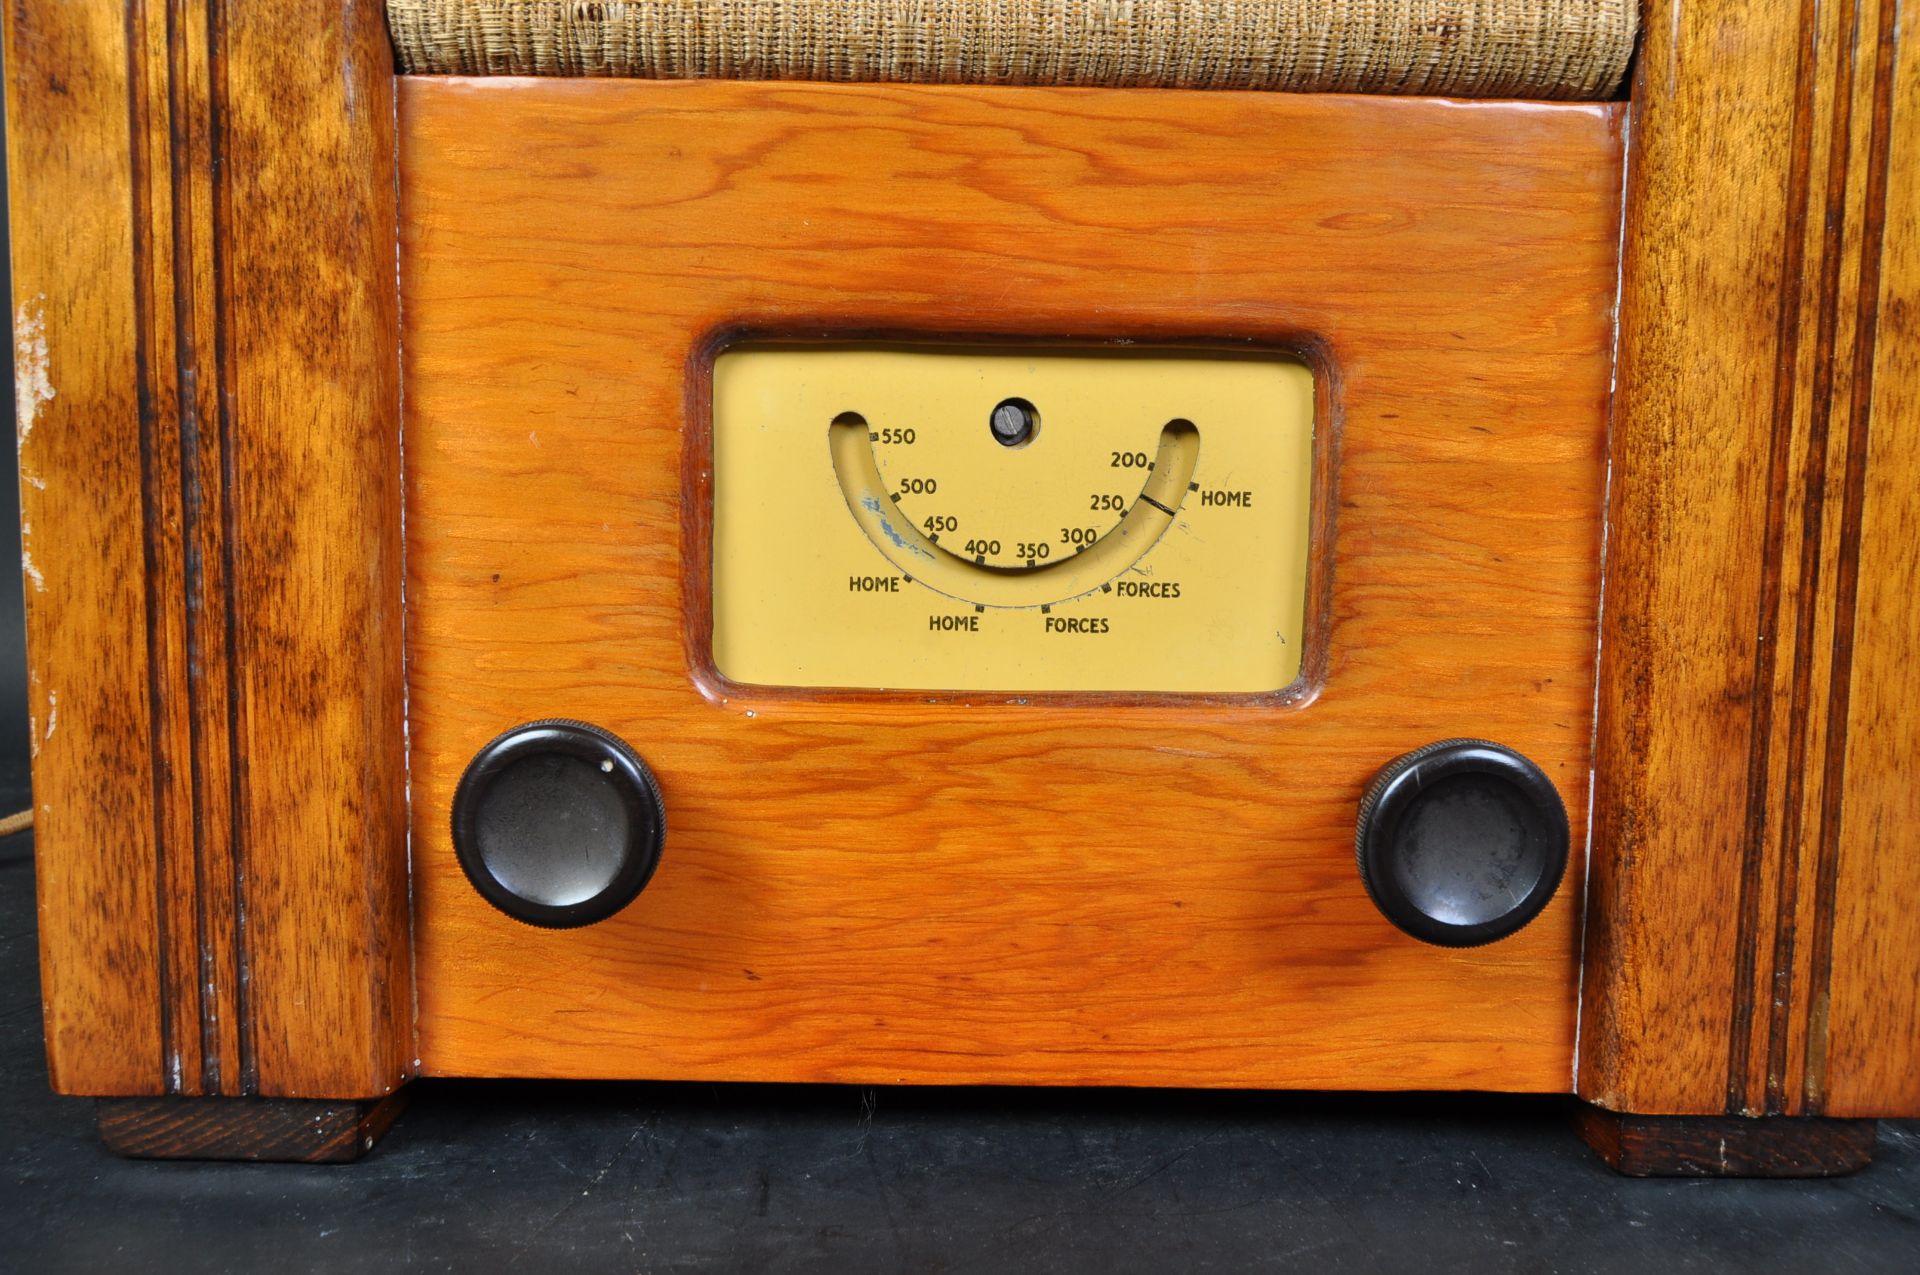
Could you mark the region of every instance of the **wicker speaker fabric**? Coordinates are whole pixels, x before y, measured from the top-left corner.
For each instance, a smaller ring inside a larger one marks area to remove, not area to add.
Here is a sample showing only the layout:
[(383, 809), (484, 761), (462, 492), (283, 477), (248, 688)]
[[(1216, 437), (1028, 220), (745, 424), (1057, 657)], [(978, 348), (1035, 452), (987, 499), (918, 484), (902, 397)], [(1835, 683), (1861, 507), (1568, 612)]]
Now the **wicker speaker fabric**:
[(402, 70), (417, 73), (1137, 86), (1567, 99), (1606, 97), (1615, 92), (1633, 50), (1638, 0), (387, 0), (390, 26)]

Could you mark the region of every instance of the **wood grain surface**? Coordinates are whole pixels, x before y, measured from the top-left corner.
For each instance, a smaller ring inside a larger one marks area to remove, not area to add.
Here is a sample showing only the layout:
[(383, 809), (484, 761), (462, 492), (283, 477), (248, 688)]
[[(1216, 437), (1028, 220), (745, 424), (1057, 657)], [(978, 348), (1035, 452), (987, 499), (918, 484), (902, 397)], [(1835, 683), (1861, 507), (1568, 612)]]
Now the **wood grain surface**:
[(1895, 1114), (1920, 1108), (1920, 929), (1911, 922), (1920, 866), (1908, 849), (1919, 812), (1910, 775), (1920, 753), (1912, 669), (1920, 482), (1914, 446), (1915, 39), (1893, 0), (1811, 5), (1666, 3), (1651, 6), (1635, 93), (1627, 203), (1580, 1092), (1601, 1105), (1634, 1112)]
[[(1372, 909), (1352, 864), (1355, 805), (1374, 769), (1407, 748), (1462, 733), (1506, 741), (1539, 761), (1585, 827), (1621, 145), (1621, 108), (1100, 91), (405, 79), (400, 83), (410, 694), (420, 1061), (430, 1074), (1568, 1090), (1572, 1082), (1581, 882), (1577, 865), (1544, 916), (1514, 938), (1479, 950), (1440, 950), (1404, 937)], [(682, 630), (706, 566), (693, 551), (702, 357), (717, 334), (737, 330), (1251, 342), (1323, 352), (1336, 511), (1315, 549), (1333, 563), (1324, 686), (1315, 702), (1287, 707), (1024, 705), (979, 695), (923, 704), (701, 696)], [(649, 889), (619, 917), (581, 931), (536, 931), (492, 911), (462, 879), (446, 834), (450, 794), (470, 755), (505, 726), (550, 714), (587, 718), (629, 739), (659, 774), (669, 811), (665, 859)]]
[[(1862, 228), (1880, 251), (1856, 298), (1863, 332), (1846, 404), (1850, 439), (1842, 509), (1853, 526), (1854, 572), (1841, 593), (1852, 622), (1845, 693), (1846, 750), (1823, 778), (1838, 791), (1845, 822), (1837, 856), (1821, 886), (1832, 893), (1831, 941), (1817, 956), (1829, 994), (1813, 1013), (1823, 1015), (1824, 1057), (1809, 1065), (1810, 1098), (1831, 1115), (1920, 1114), (1920, 858), (1913, 851), (1920, 834), (1920, 638), (1920, 553), (1920, 6), (1910, 2), (1873, 15), (1870, 113), (1865, 135), (1870, 155), (1878, 155), (1862, 198), (1882, 221), (1868, 219)], [(1869, 77), (1865, 56), (1857, 75)]]
[(147, 1159), (198, 1159), (306, 1163), (343, 1163), (358, 1160), (383, 1136), (404, 1107), (407, 1091), (402, 1090), (374, 1100), (339, 1100), (214, 1097), (104, 1098), (96, 1102), (96, 1129), (104, 1145), (123, 1156)]
[(1643, 1115), (1619, 1113), (1582, 1104), (1577, 1113), (1579, 1133), (1617, 1172), (1634, 1177), (1709, 1177), (1804, 1178), (1843, 1175), (1864, 1168), (1874, 1157), (1877, 1121), (1780, 1116), (1737, 1116)]
[(236, 698), (249, 979), (258, 1094), (289, 1097), (374, 1097), (400, 1085), (413, 1068), (403, 676), (395, 146), (391, 52), (378, 5), (289, 0), (285, 6), (228, 0), (217, 28), (227, 43), (221, 170), (227, 177), (225, 348), (233, 489)]
[(144, 389), (138, 370), (134, 229), (135, 157), (129, 125), (133, 59), (124, 15), (110, 5), (8, 5), (4, 16), (15, 380), (29, 666), (29, 724), (36, 809), (36, 868), (48, 1054), (54, 1086), (73, 1092), (160, 1093), (180, 1074), (169, 1011), (177, 983), (164, 975), (157, 779), (148, 633)]
[(44, 990), (52, 1080), (65, 1093), (371, 1096), (394, 1087), (412, 1064), (401, 661), (397, 336), (391, 58), (377, 5), (181, 0), (171, 3), (9, 5), (5, 16), (22, 485)]

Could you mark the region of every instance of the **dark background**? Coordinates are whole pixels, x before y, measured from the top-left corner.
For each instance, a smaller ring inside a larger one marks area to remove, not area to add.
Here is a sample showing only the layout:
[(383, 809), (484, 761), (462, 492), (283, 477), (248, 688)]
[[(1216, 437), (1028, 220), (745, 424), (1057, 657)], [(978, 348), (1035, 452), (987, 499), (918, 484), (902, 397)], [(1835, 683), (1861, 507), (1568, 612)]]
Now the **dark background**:
[[(364, 1162), (326, 1167), (130, 1162), (105, 1153), (92, 1136), (90, 1103), (49, 1094), (40, 1039), (30, 833), (0, 840), (0, 1272), (132, 1270), (644, 1270), (1183, 1271), (1270, 1268), (1322, 1271), (1920, 1271), (1920, 1122), (1883, 1122), (1877, 1163), (1854, 1178), (1808, 1182), (1644, 1182), (1617, 1178), (1571, 1134), (1565, 1101), (1492, 1097), (471, 1082), (420, 1082), (410, 1111)], [(0, 568), (0, 815), (29, 802), (20, 574)], [(0, 480), (0, 563), (18, 556), (18, 483)]]

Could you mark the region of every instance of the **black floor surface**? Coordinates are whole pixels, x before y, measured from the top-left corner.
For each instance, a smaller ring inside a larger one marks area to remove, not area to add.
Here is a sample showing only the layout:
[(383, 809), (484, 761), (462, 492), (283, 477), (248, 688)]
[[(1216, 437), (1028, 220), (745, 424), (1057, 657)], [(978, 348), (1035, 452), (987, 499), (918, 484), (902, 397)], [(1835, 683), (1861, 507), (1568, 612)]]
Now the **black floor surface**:
[(1561, 1102), (1482, 1098), (613, 1084), (422, 1083), (394, 1131), (359, 1165), (325, 1167), (127, 1162), (101, 1149), (92, 1136), (90, 1103), (46, 1092), (36, 986), (30, 834), (0, 842), (0, 1271), (764, 1271), (1170, 1272), (1257, 1269), (1404, 1272), (1920, 1272), (1920, 1123), (1883, 1124), (1877, 1163), (1854, 1178), (1809, 1182), (1645, 1182), (1617, 1178), (1573, 1137)]

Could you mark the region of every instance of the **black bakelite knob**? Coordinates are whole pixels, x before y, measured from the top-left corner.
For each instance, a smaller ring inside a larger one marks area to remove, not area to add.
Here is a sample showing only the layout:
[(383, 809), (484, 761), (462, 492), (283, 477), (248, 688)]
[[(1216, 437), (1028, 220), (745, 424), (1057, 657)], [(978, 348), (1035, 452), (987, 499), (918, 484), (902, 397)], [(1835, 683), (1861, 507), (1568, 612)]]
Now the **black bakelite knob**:
[(660, 860), (665, 831), (665, 811), (658, 786), (643, 760), (619, 738), (596, 726), (575, 721), (546, 720), (515, 727), (490, 742), (471, 760), (456, 789), (452, 812), (452, 837), (458, 861), (476, 890), (499, 910), (521, 921), (548, 928), (572, 928), (607, 919), (630, 903), (646, 885)]
[(1386, 918), (1414, 938), (1442, 946), (1465, 947), (1492, 942), (1520, 930), (1546, 906), (1564, 875), (1571, 840), (1566, 809), (1555, 787), (1538, 766), (1512, 749), (1484, 740), (1456, 739), (1436, 742), (1398, 757), (1379, 772), (1361, 801), (1356, 838), (1358, 866), (1367, 891)]

